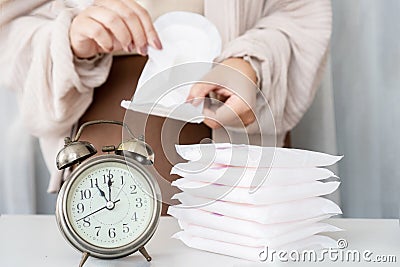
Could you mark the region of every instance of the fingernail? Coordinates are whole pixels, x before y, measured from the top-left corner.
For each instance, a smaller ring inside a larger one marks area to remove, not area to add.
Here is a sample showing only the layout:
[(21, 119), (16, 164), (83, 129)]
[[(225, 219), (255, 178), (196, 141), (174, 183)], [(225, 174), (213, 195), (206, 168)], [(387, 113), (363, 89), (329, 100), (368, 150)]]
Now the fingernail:
[(202, 100), (203, 99), (197, 98), (196, 98), (192, 100), (192, 105), (197, 106), (199, 106), (201, 104)]
[(154, 38), (153, 41), (154, 44), (157, 49), (161, 50), (162, 49), (162, 45), (160, 40), (158, 38)]
[(144, 56), (147, 56), (148, 50), (147, 46), (145, 46), (140, 49), (141, 50), (141, 54)]
[(132, 53), (134, 50), (134, 44), (132, 43), (130, 43), (128, 47), (128, 51)]

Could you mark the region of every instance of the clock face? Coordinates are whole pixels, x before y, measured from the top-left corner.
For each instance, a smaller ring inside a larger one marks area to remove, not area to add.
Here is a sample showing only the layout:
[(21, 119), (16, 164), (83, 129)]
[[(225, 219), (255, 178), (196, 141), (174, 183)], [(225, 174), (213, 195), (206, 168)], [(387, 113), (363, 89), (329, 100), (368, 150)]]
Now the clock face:
[(66, 210), (68, 221), (74, 232), (82, 239), (86, 242), (94, 246), (102, 248), (116, 248), (124, 246), (133, 242), (146, 231), (154, 215), (154, 211), (157, 200), (153, 196), (149, 182), (141, 172), (120, 162), (104, 161), (91, 166), (81, 173), (74, 181), (67, 193), (66, 200)]

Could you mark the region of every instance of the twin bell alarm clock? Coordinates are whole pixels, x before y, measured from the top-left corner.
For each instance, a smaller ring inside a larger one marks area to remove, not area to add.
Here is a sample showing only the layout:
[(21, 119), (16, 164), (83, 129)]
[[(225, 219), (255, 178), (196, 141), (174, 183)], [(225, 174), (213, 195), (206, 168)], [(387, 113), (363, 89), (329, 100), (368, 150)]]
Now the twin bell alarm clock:
[[(151, 147), (144, 142), (142, 138), (137, 139), (123, 122), (101, 120), (84, 123), (80, 128), (74, 139), (65, 138), (65, 146), (57, 155), (56, 163), (59, 170), (77, 166), (67, 178), (58, 195), (56, 211), (56, 217), (59, 228), (66, 240), (74, 247), (84, 254), (79, 266), (83, 266), (89, 256), (104, 259), (114, 259), (124, 257), (138, 251), (150, 262), (151, 258), (144, 247), (154, 234), (159, 221), (161, 210), (161, 196), (158, 184), (144, 166), (153, 164), (154, 156)], [(96, 156), (97, 150), (90, 142), (78, 140), (84, 128), (95, 124), (116, 124), (126, 128), (131, 137), (117, 146), (112, 145), (104, 146), (101, 151), (109, 153)]]

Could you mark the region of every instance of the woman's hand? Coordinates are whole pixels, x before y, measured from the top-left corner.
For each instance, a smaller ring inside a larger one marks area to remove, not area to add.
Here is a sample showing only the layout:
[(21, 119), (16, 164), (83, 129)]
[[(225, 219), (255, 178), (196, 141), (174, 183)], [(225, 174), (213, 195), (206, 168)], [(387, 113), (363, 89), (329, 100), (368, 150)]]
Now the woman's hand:
[(135, 48), (140, 55), (147, 55), (147, 48), (148, 44), (157, 49), (162, 49), (161, 43), (148, 12), (135, 1), (127, 0), (95, 0), (93, 5), (84, 10), (74, 18), (71, 25), (69, 34), (71, 47), (76, 57), (83, 58), (89, 58), (94, 56), (99, 53), (108, 53), (123, 50), (130, 53)]
[[(188, 102), (192, 102), (195, 105), (199, 105), (204, 98), (209, 95), (224, 103), (217, 108), (204, 108), (204, 113), (205, 117), (204, 123), (213, 129), (223, 126), (243, 127), (248, 125), (255, 121), (256, 118), (253, 111), (256, 99), (256, 90), (257, 76), (255, 71), (248, 62), (241, 58), (230, 58), (222, 62), (223, 65), (218, 65), (209, 72), (203, 80), (211, 83), (198, 83), (193, 86), (187, 99)], [(243, 75), (239, 75), (237, 71), (241, 72)], [(224, 65), (229, 67), (224, 67)]]

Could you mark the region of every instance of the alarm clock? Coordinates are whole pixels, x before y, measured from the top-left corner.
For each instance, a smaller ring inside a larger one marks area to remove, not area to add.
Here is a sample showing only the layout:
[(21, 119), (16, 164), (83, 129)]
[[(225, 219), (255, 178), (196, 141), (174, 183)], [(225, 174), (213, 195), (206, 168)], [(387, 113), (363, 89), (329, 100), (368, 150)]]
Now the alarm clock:
[[(56, 161), (57, 168), (61, 170), (71, 167), (76, 167), (67, 178), (62, 186), (57, 199), (56, 218), (58, 226), (63, 236), (69, 243), (83, 254), (82, 259), (79, 266), (83, 266), (89, 256), (104, 259), (114, 259), (127, 256), (138, 251), (150, 262), (151, 258), (144, 247), (154, 234), (158, 224), (161, 212), (161, 196), (160, 189), (156, 181), (144, 166), (154, 164), (154, 155), (151, 147), (144, 142), (143, 138), (136, 138), (124, 123), (115, 121), (98, 120), (82, 124), (74, 139), (66, 137), (64, 148), (58, 153)], [(109, 153), (93, 157), (97, 152), (96, 148), (90, 143), (79, 139), (84, 128), (96, 124), (116, 124), (126, 128), (131, 138), (116, 146), (112, 145), (104, 146), (101, 151)]]

